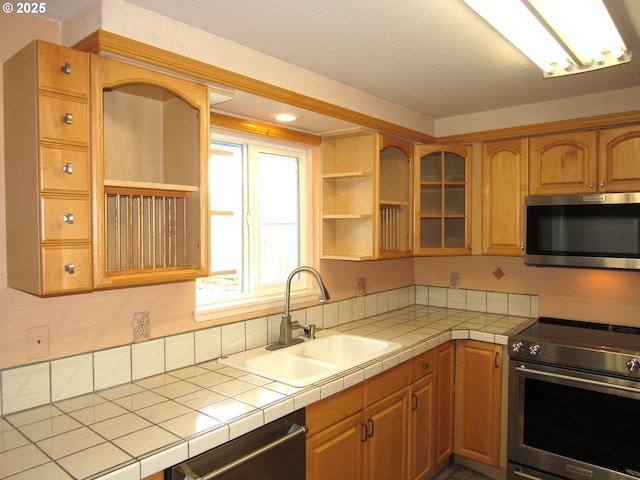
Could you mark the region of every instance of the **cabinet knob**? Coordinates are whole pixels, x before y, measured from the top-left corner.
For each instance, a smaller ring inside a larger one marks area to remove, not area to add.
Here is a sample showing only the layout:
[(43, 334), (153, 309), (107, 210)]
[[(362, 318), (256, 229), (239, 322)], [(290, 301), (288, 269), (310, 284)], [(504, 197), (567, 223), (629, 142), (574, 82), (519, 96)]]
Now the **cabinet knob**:
[(524, 251), (525, 250), (525, 246), (523, 245), (521, 245), (520, 248), (521, 251)]
[(596, 188), (595, 187), (595, 183), (593, 182), (592, 182), (589, 184), (589, 188), (592, 189)]
[(73, 119), (72, 118), (72, 114), (70, 113), (66, 113), (62, 118), (63, 122), (66, 124), (72, 124)]
[(67, 62), (65, 64), (61, 66), (61, 69), (62, 73), (67, 74), (71, 74), (72, 71), (71, 64)]
[(62, 166), (62, 171), (68, 174), (72, 174), (73, 172), (73, 167), (72, 163), (68, 163)]
[(71, 275), (75, 273), (75, 265), (74, 263), (70, 263), (64, 266), (64, 271)]
[(603, 179), (601, 182), (600, 180), (600, 185), (599, 183), (600, 188), (604, 188), (605, 187), (605, 183)]
[(65, 215), (63, 215), (63, 222), (69, 224), (74, 224), (74, 215), (73, 213), (69, 213)]

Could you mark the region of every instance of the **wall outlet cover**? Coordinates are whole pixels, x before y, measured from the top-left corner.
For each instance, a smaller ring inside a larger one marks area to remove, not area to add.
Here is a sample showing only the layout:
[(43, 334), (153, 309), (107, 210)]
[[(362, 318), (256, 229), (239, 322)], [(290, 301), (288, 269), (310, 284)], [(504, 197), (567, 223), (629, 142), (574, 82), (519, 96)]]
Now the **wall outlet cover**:
[(29, 360), (33, 360), (50, 356), (49, 355), (49, 329), (47, 324), (43, 326), (33, 327), (27, 329), (28, 355)]
[(149, 312), (147, 311), (133, 313), (133, 339), (134, 343), (142, 342), (150, 339), (150, 333)]
[(450, 280), (450, 288), (453, 289), (459, 289), (460, 285), (461, 277), (459, 273), (451, 273)]
[(362, 277), (356, 279), (356, 297), (366, 296), (366, 278)]

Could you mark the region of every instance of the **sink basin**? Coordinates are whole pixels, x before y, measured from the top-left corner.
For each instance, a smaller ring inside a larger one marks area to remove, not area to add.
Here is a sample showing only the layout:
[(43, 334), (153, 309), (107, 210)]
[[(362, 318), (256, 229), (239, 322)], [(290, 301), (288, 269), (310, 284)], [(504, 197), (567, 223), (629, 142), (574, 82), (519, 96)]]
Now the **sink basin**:
[(399, 343), (346, 334), (336, 334), (329, 332), (319, 332), (320, 338), (309, 340), (276, 351), (268, 351), (263, 347), (246, 351), (220, 358), (218, 362), (224, 365), (255, 374), (295, 387), (303, 387), (337, 374), (391, 352), (401, 347)]

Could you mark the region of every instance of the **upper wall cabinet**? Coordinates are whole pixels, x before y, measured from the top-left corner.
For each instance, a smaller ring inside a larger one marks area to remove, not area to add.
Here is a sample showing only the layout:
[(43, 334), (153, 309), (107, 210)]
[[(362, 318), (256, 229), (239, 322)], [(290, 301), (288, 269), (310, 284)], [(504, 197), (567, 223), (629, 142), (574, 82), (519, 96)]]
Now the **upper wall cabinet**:
[(416, 213), (414, 254), (419, 255), (466, 255), (471, 253), (471, 147), (458, 145), (415, 145), (415, 197)]
[(378, 245), (379, 258), (387, 258), (412, 256), (413, 214), (412, 176), (413, 172), (413, 144), (380, 134), (378, 134), (379, 185), (378, 192), (379, 246)]
[(504, 255), (519, 256), (523, 255), (524, 235), (524, 225), (525, 199), (528, 193), (528, 142), (526, 138), (483, 143), (482, 173), (482, 180), (483, 190), (482, 253), (489, 255)]
[(6, 62), (4, 66), (5, 153), (7, 236), (7, 264), (8, 286), (41, 296), (90, 291), (92, 287), (90, 163), (89, 146), (89, 67), (88, 54), (36, 40)]
[(359, 261), (411, 255), (411, 233), (412, 219), (411, 196), (411, 145), (364, 129), (356, 129), (323, 137), (322, 152), (322, 258)]
[(636, 126), (605, 129), (598, 131), (599, 156), (598, 167), (598, 184), (600, 191), (615, 192), (627, 192), (640, 191), (640, 126)]
[(207, 171), (209, 124), (207, 86), (105, 57), (91, 56), (91, 87), (92, 137), (95, 185), (94, 252), (94, 288), (147, 284), (192, 279), (207, 273)]
[(530, 195), (571, 194), (635, 191), (640, 190), (640, 164), (636, 160), (640, 154), (640, 126), (618, 128), (534, 137), (530, 138), (529, 187)]

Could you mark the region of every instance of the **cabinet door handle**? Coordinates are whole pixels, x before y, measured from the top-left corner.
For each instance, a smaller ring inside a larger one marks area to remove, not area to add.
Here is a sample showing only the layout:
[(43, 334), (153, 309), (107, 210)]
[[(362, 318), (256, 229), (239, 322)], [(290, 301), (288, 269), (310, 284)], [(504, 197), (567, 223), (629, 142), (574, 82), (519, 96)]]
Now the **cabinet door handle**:
[(62, 117), (63, 123), (70, 125), (71, 125), (73, 121), (71, 113), (67, 113)]
[(62, 171), (68, 174), (72, 174), (73, 172), (73, 167), (72, 163), (66, 163), (66, 164), (62, 166)]
[(65, 62), (65, 64), (61, 66), (61, 72), (65, 74), (71, 74), (72, 70), (71, 65), (69, 62)]
[(73, 213), (69, 213), (65, 215), (63, 215), (63, 222), (67, 223), (68, 224), (74, 224), (74, 215)]
[(65, 273), (66, 272), (71, 275), (75, 273), (75, 265), (74, 263), (70, 263), (64, 266)]
[(431, 367), (430, 366), (429, 362), (423, 362), (422, 365), (423, 370), (427, 370)]
[(499, 356), (500, 356), (499, 352), (495, 352), (495, 356), (494, 361), (495, 368), (500, 368)]
[(361, 442), (366, 442), (368, 438), (368, 428), (366, 423), (362, 422), (361, 421), (361, 426), (363, 433), (363, 434), (361, 437)]
[(412, 411), (417, 411), (418, 409), (418, 397), (414, 392), (412, 395)]
[(367, 437), (370, 438), (374, 436), (374, 426), (375, 428), (374, 420), (371, 418), (369, 418), (368, 421), (368, 425), (370, 425), (370, 433), (367, 428)]

